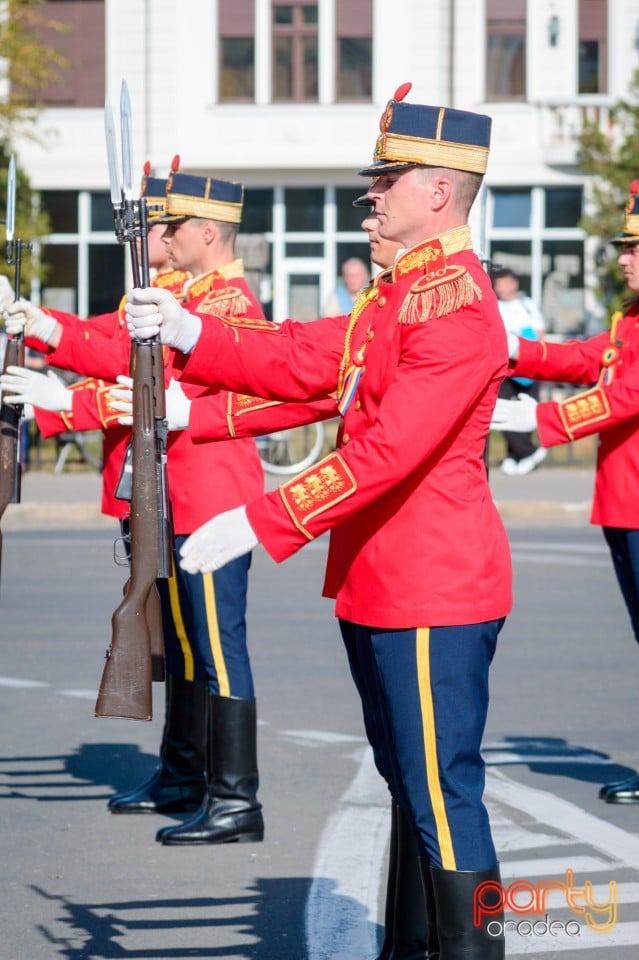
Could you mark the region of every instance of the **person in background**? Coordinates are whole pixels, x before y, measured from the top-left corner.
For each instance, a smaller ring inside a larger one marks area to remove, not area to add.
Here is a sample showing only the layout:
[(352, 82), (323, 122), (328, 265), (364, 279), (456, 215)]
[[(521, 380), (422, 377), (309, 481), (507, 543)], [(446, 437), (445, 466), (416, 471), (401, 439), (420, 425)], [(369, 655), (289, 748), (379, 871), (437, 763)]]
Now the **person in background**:
[[(626, 283), (632, 294), (624, 309), (612, 315), (610, 330), (583, 341), (567, 341), (561, 344), (533, 342), (509, 334), (510, 372), (538, 379), (586, 385), (588, 389), (560, 402), (536, 402), (534, 398), (524, 395), (518, 400), (498, 399), (492, 421), (492, 429), (528, 432), (536, 429), (543, 444), (549, 447), (598, 433), (599, 439), (591, 523), (601, 525), (611, 556), (618, 583), (628, 611), (635, 639), (639, 642), (639, 499), (635, 494), (639, 484), (639, 184), (639, 180), (632, 183), (623, 230), (610, 242), (618, 248), (618, 262), (623, 269)], [(627, 780), (604, 785), (598, 795), (608, 803), (623, 804), (639, 803), (639, 774)]]
[(359, 258), (353, 257), (343, 262), (341, 269), (341, 278), (336, 288), (329, 297), (325, 305), (324, 316), (336, 316), (350, 314), (355, 301), (360, 292), (365, 288), (370, 279), (369, 269), (364, 261)]
[[(505, 268), (494, 270), (491, 275), (494, 289), (498, 299), (500, 312), (507, 332), (531, 340), (543, 339), (545, 327), (543, 316), (532, 299), (521, 292), (519, 278), (512, 270)], [(501, 464), (501, 471), (507, 475), (525, 475), (535, 469), (546, 457), (546, 449), (534, 443), (532, 434), (504, 431), (503, 434), (506, 445), (506, 455)], [(507, 376), (501, 385), (499, 397), (505, 399), (513, 399), (523, 394), (538, 398), (539, 387), (534, 380), (517, 376)]]

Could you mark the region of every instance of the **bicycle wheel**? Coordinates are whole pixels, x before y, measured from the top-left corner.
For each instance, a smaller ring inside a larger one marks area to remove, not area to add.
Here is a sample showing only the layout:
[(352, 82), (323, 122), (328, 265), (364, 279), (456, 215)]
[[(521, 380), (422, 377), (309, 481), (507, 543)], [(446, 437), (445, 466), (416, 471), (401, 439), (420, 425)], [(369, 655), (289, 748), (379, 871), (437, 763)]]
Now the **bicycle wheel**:
[(283, 431), (278, 431), (256, 439), (260, 459), (264, 468), (269, 473), (279, 475), (292, 475), (305, 469), (318, 459), (324, 446), (325, 432), (323, 424), (319, 422)]

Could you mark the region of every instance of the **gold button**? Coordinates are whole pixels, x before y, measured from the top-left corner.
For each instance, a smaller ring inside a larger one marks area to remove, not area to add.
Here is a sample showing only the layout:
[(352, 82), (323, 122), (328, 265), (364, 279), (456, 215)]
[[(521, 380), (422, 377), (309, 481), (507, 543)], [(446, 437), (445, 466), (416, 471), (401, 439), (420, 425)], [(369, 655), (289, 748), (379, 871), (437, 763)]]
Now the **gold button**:
[(378, 298), (377, 302), (379, 307), (383, 307), (385, 306), (387, 301), (386, 297), (382, 295)]
[(373, 330), (370, 329), (367, 331), (366, 338), (369, 342), (370, 341), (374, 338), (375, 334)]
[(342, 443), (345, 444), (349, 441), (350, 437), (347, 433), (344, 433), (342, 437)]
[(357, 399), (354, 406), (356, 411), (361, 409), (361, 403), (359, 399)]

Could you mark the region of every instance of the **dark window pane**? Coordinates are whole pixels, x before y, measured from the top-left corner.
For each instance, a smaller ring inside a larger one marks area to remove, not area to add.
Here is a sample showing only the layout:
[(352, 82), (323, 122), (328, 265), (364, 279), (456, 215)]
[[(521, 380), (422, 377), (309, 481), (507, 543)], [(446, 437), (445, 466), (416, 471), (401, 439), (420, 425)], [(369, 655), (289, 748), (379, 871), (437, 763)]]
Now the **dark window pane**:
[(337, 95), (341, 98), (370, 98), (372, 93), (372, 38), (339, 38), (338, 43), (338, 74)]
[(576, 227), (582, 215), (582, 189), (569, 187), (563, 188), (547, 188), (545, 192), (545, 226), (550, 227)]
[(316, 36), (302, 38), (304, 67), (303, 84), (303, 94), (304, 98), (317, 98), (318, 94), (318, 41)]
[(493, 194), (494, 200), (493, 227), (526, 227), (530, 226), (531, 204), (531, 190), (495, 190)]
[(42, 302), (45, 306), (73, 313), (77, 312), (78, 260), (78, 248), (74, 245), (61, 245), (43, 244), (41, 250), (41, 257), (45, 270), (45, 280), (42, 286), (41, 294)]
[(494, 268), (509, 268), (518, 275), (522, 292), (530, 295), (531, 287), (531, 273), (532, 269), (531, 250), (531, 244), (527, 241), (516, 241), (498, 239), (492, 242), (490, 252), (491, 260)]
[(286, 189), (285, 194), (286, 216), (286, 230), (291, 231), (322, 231), (324, 227), (324, 192), (322, 188), (314, 188), (310, 189)]
[(108, 312), (117, 308), (124, 288), (124, 258), (122, 246), (116, 243), (109, 245), (89, 245), (89, 315), (93, 315)]
[(103, 192), (91, 194), (91, 229), (94, 231), (111, 231), (114, 227), (113, 210), (109, 193)]
[(254, 99), (254, 38), (226, 38), (221, 40), (220, 100), (239, 99)]
[(542, 247), (543, 290), (541, 307), (544, 315), (547, 327), (551, 332), (563, 334), (579, 334), (583, 332), (586, 320), (584, 306), (584, 260), (583, 243), (579, 241), (563, 241), (545, 240)]
[[(337, 254), (338, 272), (341, 272), (341, 268), (345, 261), (354, 258), (362, 259), (366, 265), (370, 265), (370, 250), (369, 245), (365, 240), (361, 243), (339, 243), (337, 246)], [(363, 230), (362, 235), (365, 236)]]
[(504, 35), (488, 34), (486, 94), (487, 98), (510, 98), (523, 97), (525, 93), (525, 39), (523, 35)]
[(288, 37), (276, 37), (274, 47), (274, 96), (279, 99), (290, 99), (293, 94), (292, 42), (292, 38)]
[(288, 257), (316, 257), (320, 258), (324, 256), (324, 244), (321, 242), (308, 242), (304, 243), (287, 243), (285, 246), (285, 255)]
[(246, 189), (243, 206), (241, 233), (263, 233), (272, 231), (273, 211), (273, 189), (255, 189)]
[(317, 4), (309, 4), (302, 6), (302, 19), (305, 24), (318, 24), (318, 8)]
[(600, 92), (599, 77), (599, 48), (600, 46), (598, 41), (581, 41), (579, 44), (579, 93), (596, 93)]
[[(43, 207), (49, 215), (52, 233), (76, 233), (78, 229), (78, 194), (74, 191), (43, 191), (41, 195), (41, 202)], [(113, 219), (110, 224), (113, 226)]]
[(361, 224), (370, 211), (369, 207), (352, 207), (353, 201), (363, 194), (369, 185), (367, 180), (361, 184), (359, 192), (357, 187), (349, 188), (337, 188), (336, 193), (337, 217), (337, 229), (340, 231), (352, 231), (361, 229)]
[(281, 5), (277, 4), (274, 9), (274, 23), (282, 25), (289, 25), (293, 23), (293, 8), (289, 5)]

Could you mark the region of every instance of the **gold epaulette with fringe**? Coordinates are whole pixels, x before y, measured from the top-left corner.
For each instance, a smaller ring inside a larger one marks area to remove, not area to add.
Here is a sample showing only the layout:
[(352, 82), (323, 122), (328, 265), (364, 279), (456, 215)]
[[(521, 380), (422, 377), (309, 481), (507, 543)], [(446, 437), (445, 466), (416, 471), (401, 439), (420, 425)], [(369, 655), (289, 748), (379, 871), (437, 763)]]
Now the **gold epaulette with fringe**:
[(464, 266), (450, 265), (422, 276), (412, 285), (399, 311), (398, 322), (404, 324), (422, 323), (434, 317), (444, 316), (471, 304), (482, 297), (481, 289)]

